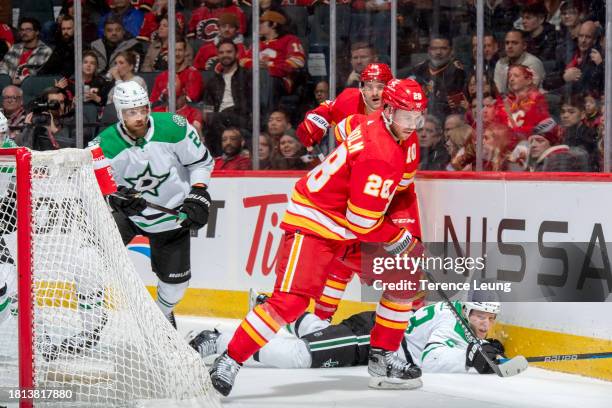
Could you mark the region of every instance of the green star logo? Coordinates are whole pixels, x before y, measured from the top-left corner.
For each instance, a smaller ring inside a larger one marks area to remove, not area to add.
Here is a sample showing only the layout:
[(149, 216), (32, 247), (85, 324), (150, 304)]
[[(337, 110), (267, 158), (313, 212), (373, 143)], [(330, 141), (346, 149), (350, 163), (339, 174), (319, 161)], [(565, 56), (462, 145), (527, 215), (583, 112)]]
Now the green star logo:
[(159, 194), (158, 188), (168, 179), (170, 172), (160, 175), (153, 174), (150, 167), (150, 163), (148, 163), (147, 166), (142, 173), (134, 177), (125, 177), (125, 180), (136, 190), (144, 193), (148, 193), (158, 198)]

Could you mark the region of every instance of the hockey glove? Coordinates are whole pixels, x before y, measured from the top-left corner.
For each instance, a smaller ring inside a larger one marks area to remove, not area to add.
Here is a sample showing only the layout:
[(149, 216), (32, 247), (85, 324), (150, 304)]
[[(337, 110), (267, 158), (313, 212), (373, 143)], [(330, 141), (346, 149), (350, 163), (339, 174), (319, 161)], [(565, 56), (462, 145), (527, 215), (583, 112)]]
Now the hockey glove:
[[(466, 357), (466, 367), (473, 367), (481, 374), (490, 374), (494, 372), (480, 352), (478, 351), (476, 343), (470, 343), (467, 348)], [(481, 344), (482, 349), (492, 361), (496, 361), (499, 355), (503, 355), (504, 351), (503, 345), (497, 340), (493, 340), (490, 342), (485, 342)]]
[(140, 193), (135, 189), (124, 186), (119, 186), (116, 194), (109, 195), (108, 198), (109, 203), (112, 209), (117, 212), (121, 212), (129, 217), (140, 214), (147, 206), (146, 200), (137, 195)]
[(384, 248), (390, 255), (397, 255), (410, 257), (414, 258), (418, 258), (422, 256), (425, 252), (425, 248), (421, 242), (418, 237), (413, 237), (411, 233), (408, 230), (404, 229), (403, 234), (398, 240), (393, 243), (385, 245)]
[(320, 143), (324, 136), (329, 126), (328, 122), (321, 116), (310, 112), (306, 117), (303, 122), (299, 124), (296, 130), (296, 135), (303, 145), (308, 148)]
[(207, 224), (209, 213), (209, 209), (211, 202), (211, 198), (206, 188), (206, 187), (193, 186), (188, 196), (186, 197), (180, 210), (180, 215), (183, 220), (181, 226), (192, 229), (192, 227), (199, 229)]

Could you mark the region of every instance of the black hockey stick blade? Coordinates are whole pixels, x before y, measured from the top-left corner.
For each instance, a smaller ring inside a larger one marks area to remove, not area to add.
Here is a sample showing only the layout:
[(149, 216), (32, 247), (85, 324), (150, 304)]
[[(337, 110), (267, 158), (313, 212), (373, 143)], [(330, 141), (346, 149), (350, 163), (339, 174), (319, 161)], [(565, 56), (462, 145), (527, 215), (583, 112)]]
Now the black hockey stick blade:
[[(575, 354), (553, 355), (538, 356), (526, 357), (527, 362), (560, 362), (581, 360), (598, 359), (605, 359), (612, 358), (612, 352), (600, 352), (598, 353), (589, 353)], [(503, 362), (507, 361), (507, 359), (502, 359)]]

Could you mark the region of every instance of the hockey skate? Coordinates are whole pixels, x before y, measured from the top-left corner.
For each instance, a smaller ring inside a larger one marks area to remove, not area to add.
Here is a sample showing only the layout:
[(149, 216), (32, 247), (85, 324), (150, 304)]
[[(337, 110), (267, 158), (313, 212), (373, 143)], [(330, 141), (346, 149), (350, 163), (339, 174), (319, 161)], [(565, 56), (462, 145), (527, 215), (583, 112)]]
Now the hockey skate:
[(188, 334), (187, 337), (188, 344), (195, 350), (197, 351), (207, 364), (208, 357), (218, 354), (217, 345), (217, 341), (221, 334), (217, 329), (212, 330), (204, 330), (197, 334), (195, 331)]
[(253, 309), (255, 307), (266, 302), (269, 297), (265, 294), (263, 293), (259, 293), (250, 288), (249, 291), (249, 311)]
[(231, 391), (236, 377), (242, 365), (240, 364), (230, 357), (226, 351), (215, 360), (209, 372), (213, 386), (216, 390), (224, 396), (228, 396)]
[(386, 389), (414, 389), (422, 386), (422, 382), (421, 377), (422, 373), (420, 368), (415, 365), (401, 359), (393, 352), (377, 348), (371, 348), (369, 355), (368, 372), (372, 377), (369, 382), (369, 388)]

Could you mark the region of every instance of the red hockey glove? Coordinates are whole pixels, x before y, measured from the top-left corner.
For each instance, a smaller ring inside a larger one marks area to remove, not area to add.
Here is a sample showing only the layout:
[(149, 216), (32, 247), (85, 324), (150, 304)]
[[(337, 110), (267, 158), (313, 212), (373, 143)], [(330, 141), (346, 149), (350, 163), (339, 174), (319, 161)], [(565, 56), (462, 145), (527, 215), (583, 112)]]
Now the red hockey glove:
[(314, 113), (309, 113), (304, 120), (297, 128), (296, 134), (302, 144), (306, 147), (311, 147), (320, 143), (324, 136), (329, 126), (329, 124), (326, 119), (321, 116)]

